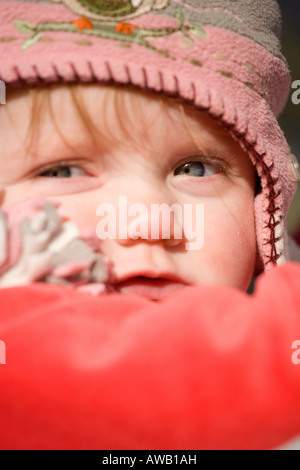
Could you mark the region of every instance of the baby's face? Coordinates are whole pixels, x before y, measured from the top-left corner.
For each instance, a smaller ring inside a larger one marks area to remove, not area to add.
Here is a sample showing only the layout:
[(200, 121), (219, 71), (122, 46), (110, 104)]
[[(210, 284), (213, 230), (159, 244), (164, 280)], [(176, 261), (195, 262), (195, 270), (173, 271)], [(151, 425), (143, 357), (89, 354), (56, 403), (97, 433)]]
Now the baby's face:
[[(92, 228), (100, 234), (110, 230), (108, 238), (101, 241), (101, 249), (112, 260), (117, 289), (121, 292), (130, 292), (154, 299), (163, 297), (184, 285), (203, 284), (227, 285), (247, 290), (254, 271), (256, 258), (256, 242), (254, 216), (255, 173), (249, 158), (223, 128), (205, 114), (141, 92), (90, 85), (85, 87), (77, 87), (72, 91), (82, 105), (85, 116), (80, 115), (68, 87), (56, 87), (49, 93), (51, 106), (43, 98), (38, 122), (32, 121), (32, 93), (15, 94), (0, 110), (0, 183), (3, 194), (2, 202), (4, 206), (38, 195), (60, 202), (60, 213), (78, 224), (80, 228)], [(172, 217), (158, 224), (152, 208), (164, 203)], [(183, 211), (173, 219), (171, 209), (174, 204)], [(114, 232), (112, 215), (114, 210), (117, 218)], [(140, 204), (138, 212), (132, 213), (135, 202)], [(43, 92), (38, 91), (37, 98), (44, 97)], [(35, 132), (28, 137), (28, 129)], [(123, 220), (119, 228), (119, 216)]]

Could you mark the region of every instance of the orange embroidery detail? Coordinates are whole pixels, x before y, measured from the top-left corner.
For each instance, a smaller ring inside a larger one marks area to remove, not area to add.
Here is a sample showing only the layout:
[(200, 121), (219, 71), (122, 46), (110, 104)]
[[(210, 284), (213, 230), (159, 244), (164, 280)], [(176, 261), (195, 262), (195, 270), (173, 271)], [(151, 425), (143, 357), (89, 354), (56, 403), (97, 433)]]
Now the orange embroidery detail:
[(123, 33), (127, 35), (131, 35), (132, 31), (138, 29), (138, 26), (132, 24), (120, 22), (115, 28), (116, 31), (119, 32)]
[(93, 25), (90, 21), (90, 20), (84, 17), (81, 18), (77, 20), (72, 21), (71, 24), (77, 26), (77, 27), (80, 32), (85, 29), (93, 29)]

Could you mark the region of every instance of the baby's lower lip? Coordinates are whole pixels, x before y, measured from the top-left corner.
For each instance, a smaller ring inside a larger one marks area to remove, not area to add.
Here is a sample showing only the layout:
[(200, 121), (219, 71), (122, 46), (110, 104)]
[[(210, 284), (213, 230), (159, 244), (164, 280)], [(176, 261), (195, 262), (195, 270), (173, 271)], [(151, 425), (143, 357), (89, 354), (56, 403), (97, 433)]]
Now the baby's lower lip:
[(179, 282), (171, 281), (166, 279), (162, 279), (132, 278), (117, 285), (117, 290), (122, 293), (135, 294), (147, 298), (151, 300), (159, 300), (187, 286), (186, 284)]

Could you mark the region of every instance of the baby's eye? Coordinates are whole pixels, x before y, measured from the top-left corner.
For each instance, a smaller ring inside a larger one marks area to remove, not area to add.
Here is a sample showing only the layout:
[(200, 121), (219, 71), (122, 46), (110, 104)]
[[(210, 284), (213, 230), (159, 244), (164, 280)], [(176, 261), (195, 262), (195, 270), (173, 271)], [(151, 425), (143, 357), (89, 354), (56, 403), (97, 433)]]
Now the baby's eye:
[(193, 162), (188, 162), (177, 167), (174, 172), (174, 175), (187, 175), (195, 177), (206, 177), (211, 176), (217, 173), (218, 169), (214, 167), (215, 166), (209, 164), (196, 161), (195, 162), (191, 161)]
[(66, 166), (59, 166), (48, 169), (38, 174), (39, 177), (50, 178), (55, 178), (59, 179), (68, 178), (74, 178), (86, 175), (86, 172), (80, 168), (75, 166), (70, 166), (64, 165)]

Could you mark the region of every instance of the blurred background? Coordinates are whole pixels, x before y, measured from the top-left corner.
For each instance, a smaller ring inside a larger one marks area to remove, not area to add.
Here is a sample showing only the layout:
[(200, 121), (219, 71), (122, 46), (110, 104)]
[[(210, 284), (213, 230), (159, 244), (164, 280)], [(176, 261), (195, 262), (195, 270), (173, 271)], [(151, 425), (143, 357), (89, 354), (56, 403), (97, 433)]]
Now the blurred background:
[[(292, 81), (300, 80), (300, 0), (278, 0), (282, 11), (283, 19), (283, 53), (288, 61), (292, 77)], [(292, 103), (292, 93), (296, 91), (291, 88), (290, 98), (284, 111), (281, 115), (279, 121), (293, 152), (300, 162), (300, 104), (296, 105)], [(295, 233), (300, 230), (300, 185), (290, 213), (288, 223), (290, 232)]]

